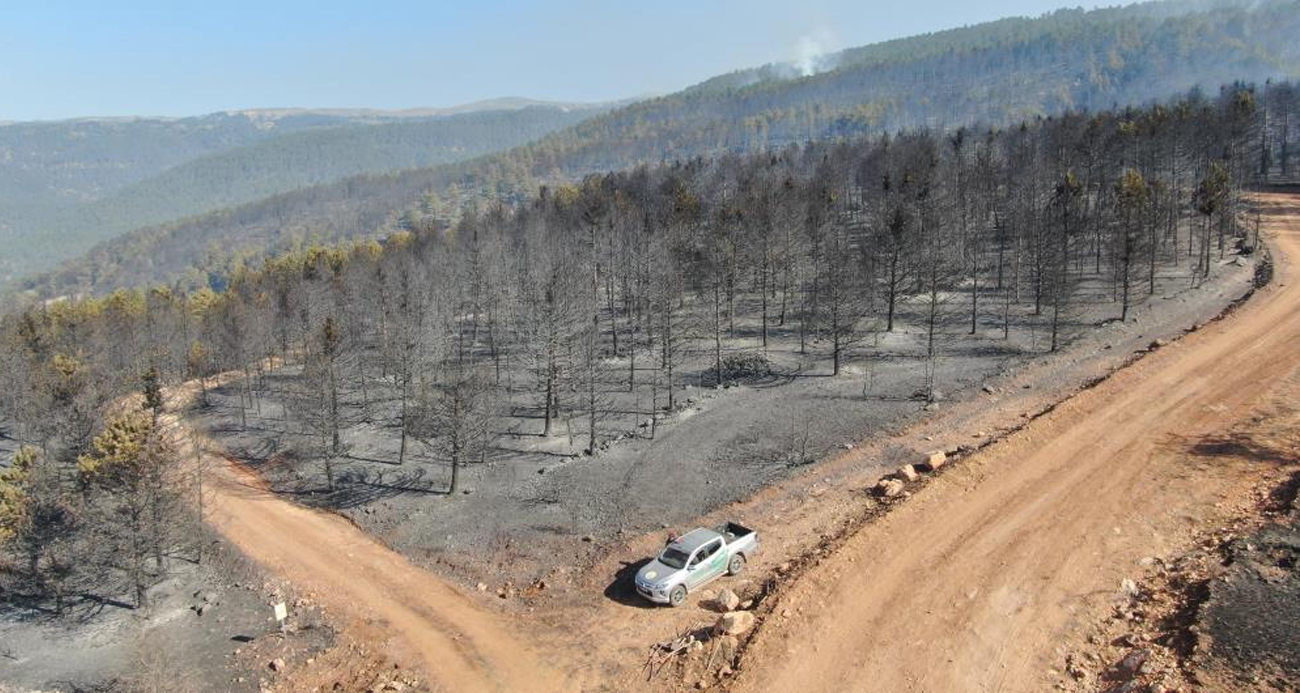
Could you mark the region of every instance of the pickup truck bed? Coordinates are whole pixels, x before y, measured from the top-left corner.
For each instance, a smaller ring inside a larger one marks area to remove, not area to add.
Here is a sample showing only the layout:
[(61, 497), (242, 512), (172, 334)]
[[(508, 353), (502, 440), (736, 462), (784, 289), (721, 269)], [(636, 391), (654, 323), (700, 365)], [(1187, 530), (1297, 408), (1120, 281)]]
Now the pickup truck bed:
[(748, 528), (733, 522), (728, 522), (714, 529), (714, 531), (723, 536), (728, 545), (735, 543), (736, 541), (749, 535), (754, 534), (754, 530)]

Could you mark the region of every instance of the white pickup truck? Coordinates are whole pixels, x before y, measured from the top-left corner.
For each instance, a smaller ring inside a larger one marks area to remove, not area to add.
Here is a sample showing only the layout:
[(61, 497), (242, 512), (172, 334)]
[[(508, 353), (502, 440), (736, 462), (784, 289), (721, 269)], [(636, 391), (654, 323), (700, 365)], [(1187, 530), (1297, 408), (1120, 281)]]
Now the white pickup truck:
[(758, 536), (754, 530), (730, 522), (715, 529), (698, 528), (670, 542), (658, 556), (640, 569), (635, 578), (636, 591), (651, 602), (680, 606), (686, 600), (688, 593), (696, 590), (724, 574), (735, 575), (743, 570), (747, 561), (758, 549)]

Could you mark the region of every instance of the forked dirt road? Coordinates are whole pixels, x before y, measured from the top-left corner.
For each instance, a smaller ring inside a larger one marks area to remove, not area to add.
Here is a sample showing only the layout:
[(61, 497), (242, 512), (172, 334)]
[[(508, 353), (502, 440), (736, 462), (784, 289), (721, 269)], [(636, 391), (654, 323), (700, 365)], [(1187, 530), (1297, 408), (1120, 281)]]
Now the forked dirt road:
[[(1179, 477), (1177, 441), (1205, 434), (1246, 413), (1253, 402), (1300, 364), (1300, 195), (1260, 195), (1276, 264), (1276, 281), (1231, 316), (1158, 351), (936, 478), (906, 502), (848, 539), (843, 547), (785, 591), (775, 610), (791, 616), (770, 615), (747, 651), (735, 686), (759, 691), (1044, 690), (1055, 644), (1093, 596), (1115, 591), (1125, 568), (1160, 546), (1168, 527), (1188, 504), (1212, 502), (1213, 491), (1170, 480)], [(566, 652), (571, 638), (539, 638), (542, 627), (520, 629), (332, 514), (297, 506), (268, 492), (255, 475), (232, 463), (221, 467), (210, 487), (211, 522), (248, 555), (327, 606), (332, 616), (391, 637), (390, 648), (421, 663), (439, 690), (549, 691), (622, 684), (603, 680), (603, 667)], [(570, 631), (601, 635), (600, 619), (609, 609), (573, 615)]]
[(528, 640), (495, 615), (484, 611), (461, 592), (377, 542), (340, 516), (292, 504), (267, 490), (256, 475), (233, 463), (217, 465), (206, 496), (211, 508), (208, 521), (252, 558), (293, 585), (298, 592), (309, 592), (336, 617), (342, 616), (345, 630), (370, 621), (396, 640), (389, 645), (412, 664), (422, 664), (426, 675), (433, 678), (432, 691), (499, 691), (562, 690), (562, 681), (524, 644)]
[(739, 689), (781, 691), (935, 691), (1050, 690), (1055, 650), (1071, 627), (1094, 614), (1141, 558), (1163, 549), (1191, 509), (1215, 504), (1218, 490), (1192, 479), (1179, 466), (1184, 445), (1249, 415), (1251, 406), (1300, 365), (1300, 195), (1260, 194), (1276, 268), (1275, 281), (1235, 313), (1139, 361), (932, 482), (904, 504), (855, 535), (789, 590), (778, 609), (795, 607), (789, 618), (761, 630), (747, 653)]

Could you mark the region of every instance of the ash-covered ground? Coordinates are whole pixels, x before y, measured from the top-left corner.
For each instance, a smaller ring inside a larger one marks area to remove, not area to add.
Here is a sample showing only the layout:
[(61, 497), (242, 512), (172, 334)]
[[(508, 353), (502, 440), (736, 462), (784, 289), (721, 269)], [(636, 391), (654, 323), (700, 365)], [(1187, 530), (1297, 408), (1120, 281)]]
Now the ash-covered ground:
[[(334, 508), (412, 558), (470, 584), (487, 576), (508, 575), (521, 582), (542, 576), (555, 567), (582, 563), (604, 540), (677, 525), (750, 494), (844, 447), (913, 422), (956, 399), (977, 396), (1010, 371), (1048, 358), (1047, 315), (1034, 316), (1029, 305), (1012, 306), (1010, 336), (1004, 340), (993, 297), (986, 297), (977, 334), (969, 335), (969, 295), (956, 294), (947, 298), (935, 374), (938, 402), (927, 407), (916, 395), (926, 385), (925, 335), (921, 304), (906, 305), (893, 333), (873, 333), (852, 347), (839, 376), (831, 376), (830, 343), (810, 336), (801, 354), (796, 322), (772, 329), (766, 354), (772, 372), (718, 388), (707, 384), (712, 355), (701, 340), (681, 371), (677, 410), (662, 413), (651, 434), (650, 355), (638, 354), (637, 387), (628, 392), (628, 357), (607, 359), (602, 397), (606, 412), (599, 420), (601, 444), (594, 456), (586, 455), (585, 419), (578, 413), (559, 419), (550, 437), (542, 437), (533, 383), (523, 370), (502, 375), (508, 394), (487, 461), (462, 468), (462, 494), (447, 495), (449, 467), (414, 443), (406, 463), (398, 465), (397, 401), (391, 389), (369, 386), (364, 409), (356, 393), (347, 403), (346, 458), (336, 461), (337, 490), (325, 492), (324, 464), (304, 453), (313, 445), (299, 424), (285, 418), (284, 400), (300, 371), (291, 365), (269, 374), (255, 405), (246, 407), (242, 426), (237, 383), (215, 391), (189, 418), (230, 454), (261, 472), (277, 491), (304, 503)], [(1065, 372), (1071, 362), (1104, 353), (1125, 354), (1212, 317), (1249, 288), (1254, 262), (1229, 256), (1211, 281), (1195, 288), (1184, 273), (1161, 275), (1155, 295), (1134, 308), (1127, 323), (1116, 322), (1119, 310), (1108, 285), (1085, 286), (1064, 330), (1069, 337), (1064, 352), (1049, 356)], [(757, 325), (738, 321), (734, 335), (723, 343), (728, 353), (761, 353)], [(923, 440), (876, 462), (883, 468), (926, 447)], [(1076, 387), (1065, 377), (1046, 386)]]
[(1300, 514), (1295, 507), (1295, 491), (1300, 485), (1300, 473), (1296, 473), (1288, 487), (1291, 515), (1287, 521), (1267, 525), (1251, 535), (1234, 540), (1226, 549), (1226, 568), (1221, 578), (1208, 583), (1209, 597), (1202, 607), (1200, 630), (1209, 637), (1209, 654), (1224, 667), (1238, 673), (1238, 680), (1245, 682), (1271, 681), (1282, 691), (1289, 685), (1300, 686)]
[(288, 647), (304, 653), (324, 650), (333, 638), (333, 631), (321, 622), (319, 614), (308, 608), (292, 609), (293, 632), (283, 639), (273, 616), (272, 606), (277, 600), (293, 602), (290, 593), (222, 540), (209, 545), (207, 559), (201, 564), (175, 558), (169, 578), (148, 590), (148, 606), (140, 610), (112, 600), (77, 601), (62, 614), (10, 605), (0, 611), (0, 690), (119, 691), (255, 691), (275, 674), (267, 666), (270, 657), (257, 656), (259, 648), (278, 652)]

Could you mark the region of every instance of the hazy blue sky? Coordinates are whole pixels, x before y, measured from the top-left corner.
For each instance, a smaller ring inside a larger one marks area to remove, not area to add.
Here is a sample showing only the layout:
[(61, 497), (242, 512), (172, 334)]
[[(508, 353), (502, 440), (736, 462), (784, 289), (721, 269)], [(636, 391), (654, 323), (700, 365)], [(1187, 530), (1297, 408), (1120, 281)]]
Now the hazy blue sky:
[(956, 0), (652, 0), (637, 2), (582, 0), (481, 0), (474, 2), (211, 0), (112, 1), (5, 0), (0, 23), (0, 120), (45, 119), (97, 115), (188, 115), (235, 108), (288, 106), (393, 108), (448, 105), (505, 95), (564, 100), (605, 100), (675, 90), (724, 71), (794, 58), (802, 49), (830, 50), (1013, 15), (1036, 15), (1070, 3), (1057, 0), (1007, 0), (985, 3)]

